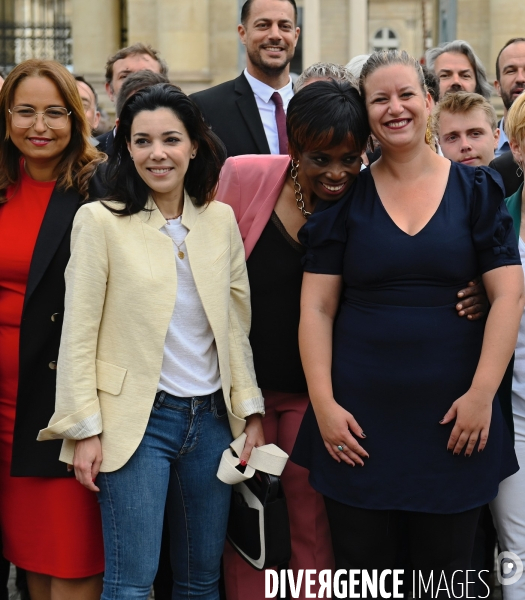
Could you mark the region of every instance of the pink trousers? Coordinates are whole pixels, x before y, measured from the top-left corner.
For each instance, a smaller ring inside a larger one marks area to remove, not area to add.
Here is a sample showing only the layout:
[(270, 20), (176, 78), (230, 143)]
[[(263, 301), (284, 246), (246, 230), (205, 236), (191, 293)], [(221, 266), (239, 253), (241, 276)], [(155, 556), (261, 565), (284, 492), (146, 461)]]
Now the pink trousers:
[[(290, 523), (292, 546), (292, 554), (289, 566), (295, 573), (299, 569), (334, 569), (334, 562), (329, 528), (322, 496), (308, 484), (308, 470), (288, 461), (281, 478), (287, 501)], [(263, 390), (266, 412), (263, 422), (266, 443), (274, 443), (290, 455), (293, 448), (302, 419), (309, 402), (307, 394), (296, 394), (275, 392)], [(224, 554), (224, 571), (227, 600), (265, 600), (264, 582), (265, 574), (250, 567), (233, 549), (227, 541)], [(302, 593), (300, 599), (306, 598)]]

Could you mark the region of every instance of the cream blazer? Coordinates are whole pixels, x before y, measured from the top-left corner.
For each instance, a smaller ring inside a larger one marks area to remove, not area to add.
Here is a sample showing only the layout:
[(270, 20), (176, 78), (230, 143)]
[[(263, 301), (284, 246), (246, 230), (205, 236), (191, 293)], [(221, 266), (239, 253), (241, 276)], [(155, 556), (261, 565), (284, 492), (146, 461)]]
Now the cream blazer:
[[(116, 471), (127, 462), (138, 446), (145, 432), (160, 378), (165, 338), (175, 305), (177, 282), (174, 246), (171, 238), (159, 231), (166, 221), (150, 197), (147, 207), (151, 212), (142, 211), (130, 217), (114, 216), (100, 201), (84, 205), (75, 218), (71, 239), (71, 258), (65, 273), (66, 289), (64, 322), (58, 361), (56, 408), (48, 427), (40, 431), (38, 440), (64, 439), (60, 460), (72, 464), (76, 440), (100, 433), (103, 455), (102, 472)], [(232, 433), (235, 438), (243, 433), (246, 415), (264, 411), (263, 399), (256, 382), (248, 336), (251, 317), (249, 286), (242, 242), (232, 209), (227, 205), (214, 201), (205, 207), (196, 207), (185, 192), (182, 224), (189, 230), (185, 243), (196, 286), (216, 341), (221, 380)]]

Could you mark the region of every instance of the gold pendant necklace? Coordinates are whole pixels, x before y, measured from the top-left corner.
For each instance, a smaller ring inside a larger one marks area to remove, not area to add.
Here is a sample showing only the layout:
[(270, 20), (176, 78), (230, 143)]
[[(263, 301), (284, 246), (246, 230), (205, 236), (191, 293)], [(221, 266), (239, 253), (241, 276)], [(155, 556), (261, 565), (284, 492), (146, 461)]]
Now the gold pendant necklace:
[(176, 247), (177, 247), (178, 251), (177, 255), (181, 260), (185, 258), (185, 254), (180, 248), (184, 242), (184, 240), (180, 243), (182, 244), (177, 244), (173, 238), (171, 238)]
[(302, 189), (300, 184), (298, 181), (298, 177), (299, 161), (295, 161), (292, 159), (291, 173), (291, 177), (293, 181), (294, 185), (294, 191), (296, 203), (298, 208), (301, 212), (304, 218), (307, 219), (313, 213), (306, 211), (304, 202), (302, 194)]
[[(174, 239), (170, 236), (169, 236), (173, 243), (174, 243), (178, 250), (177, 255), (181, 260), (185, 258), (185, 252), (181, 250), (181, 246), (183, 245), (185, 240), (184, 240), (179, 244), (176, 243)], [(178, 219), (181, 215), (178, 215), (178, 216), (170, 218), (167, 219), (166, 226), (169, 226), (168, 220), (174, 220)]]

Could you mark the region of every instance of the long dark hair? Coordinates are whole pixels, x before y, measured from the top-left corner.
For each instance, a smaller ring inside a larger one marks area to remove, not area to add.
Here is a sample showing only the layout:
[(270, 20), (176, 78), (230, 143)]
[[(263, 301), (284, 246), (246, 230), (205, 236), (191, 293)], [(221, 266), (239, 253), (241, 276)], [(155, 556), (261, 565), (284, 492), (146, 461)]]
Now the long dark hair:
[(167, 83), (161, 83), (143, 89), (130, 97), (123, 106), (114, 142), (114, 151), (108, 162), (106, 173), (108, 192), (106, 200), (120, 202), (126, 205), (121, 209), (107, 206), (113, 213), (119, 215), (129, 215), (137, 213), (145, 209), (150, 190), (138, 173), (130, 156), (127, 145), (130, 140), (133, 120), (140, 112), (166, 108), (170, 109), (184, 125), (191, 140), (199, 146), (196, 157), (190, 161), (184, 180), (184, 186), (196, 206), (203, 206), (213, 200), (218, 182), (220, 172), (226, 158), (226, 152), (223, 144), (205, 123), (197, 105), (177, 87)]
[(353, 138), (356, 148), (364, 149), (366, 145), (370, 132), (365, 104), (356, 88), (348, 83), (331, 80), (332, 81), (316, 81), (302, 88), (292, 99), (289, 104), (287, 114), (287, 129), (290, 153), (293, 158), (297, 158), (302, 152), (327, 147), (339, 146), (350, 134)]

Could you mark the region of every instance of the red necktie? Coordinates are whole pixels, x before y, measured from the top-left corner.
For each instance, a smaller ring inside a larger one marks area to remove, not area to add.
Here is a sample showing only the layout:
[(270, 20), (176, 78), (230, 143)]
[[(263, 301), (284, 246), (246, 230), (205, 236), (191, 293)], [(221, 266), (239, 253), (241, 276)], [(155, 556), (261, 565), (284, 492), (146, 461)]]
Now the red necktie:
[(271, 97), (271, 99), (274, 103), (276, 107), (275, 116), (277, 126), (279, 145), (279, 154), (288, 154), (288, 141), (286, 127), (286, 116), (284, 111), (282, 98), (279, 92), (274, 92)]

